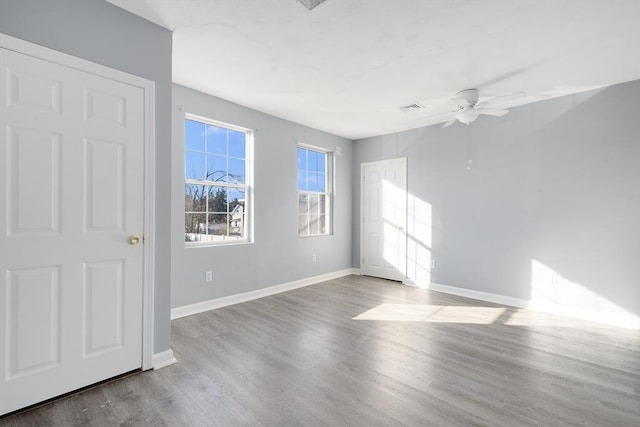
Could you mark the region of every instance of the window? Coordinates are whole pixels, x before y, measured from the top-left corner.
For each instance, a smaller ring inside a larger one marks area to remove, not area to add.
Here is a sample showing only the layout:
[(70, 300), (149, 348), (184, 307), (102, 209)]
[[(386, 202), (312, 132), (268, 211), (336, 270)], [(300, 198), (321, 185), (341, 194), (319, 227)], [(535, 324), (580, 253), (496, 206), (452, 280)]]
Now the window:
[(304, 145), (299, 145), (297, 154), (298, 186), (298, 236), (314, 236), (331, 234), (331, 208), (332, 174), (332, 153)]
[(250, 153), (252, 134), (249, 130), (193, 116), (187, 115), (185, 121), (185, 240), (188, 244), (195, 242), (213, 244), (243, 241), (249, 241), (248, 220), (250, 216)]

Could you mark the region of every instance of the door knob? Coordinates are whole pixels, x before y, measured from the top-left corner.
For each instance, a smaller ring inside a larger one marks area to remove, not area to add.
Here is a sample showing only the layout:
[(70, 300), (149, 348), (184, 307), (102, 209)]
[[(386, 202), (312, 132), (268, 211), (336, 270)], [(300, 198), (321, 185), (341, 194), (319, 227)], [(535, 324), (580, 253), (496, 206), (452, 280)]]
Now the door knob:
[(134, 245), (138, 244), (140, 242), (140, 238), (138, 237), (139, 236), (131, 235), (128, 239), (129, 244)]

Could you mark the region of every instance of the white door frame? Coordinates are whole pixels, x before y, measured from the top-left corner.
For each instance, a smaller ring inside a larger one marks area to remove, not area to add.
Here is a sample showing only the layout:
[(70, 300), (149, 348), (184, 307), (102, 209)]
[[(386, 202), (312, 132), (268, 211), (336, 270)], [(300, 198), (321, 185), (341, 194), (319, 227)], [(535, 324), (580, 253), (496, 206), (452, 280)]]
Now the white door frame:
[(383, 165), (388, 163), (402, 161), (405, 175), (406, 188), (404, 189), (407, 194), (405, 201), (405, 226), (403, 230), (405, 237), (405, 257), (404, 261), (405, 265), (405, 276), (402, 281), (402, 283), (406, 283), (407, 279), (406, 274), (406, 269), (408, 265), (407, 253), (408, 243), (407, 233), (408, 217), (408, 209), (407, 205), (408, 201), (408, 170), (407, 166), (408, 162), (406, 157), (399, 157), (401, 158), (388, 159), (377, 161), (361, 163), (360, 168), (360, 216), (359, 220), (360, 226), (360, 271), (362, 272), (363, 268), (364, 238), (363, 239), (364, 229), (364, 218), (363, 214), (364, 208), (364, 198), (363, 183), (365, 167)]
[(0, 33), (0, 47), (9, 50), (74, 69), (127, 84), (142, 89), (144, 96), (144, 203), (143, 267), (142, 352), (142, 370), (153, 369), (154, 302), (154, 277), (155, 211), (154, 207), (155, 201), (155, 82), (60, 52)]

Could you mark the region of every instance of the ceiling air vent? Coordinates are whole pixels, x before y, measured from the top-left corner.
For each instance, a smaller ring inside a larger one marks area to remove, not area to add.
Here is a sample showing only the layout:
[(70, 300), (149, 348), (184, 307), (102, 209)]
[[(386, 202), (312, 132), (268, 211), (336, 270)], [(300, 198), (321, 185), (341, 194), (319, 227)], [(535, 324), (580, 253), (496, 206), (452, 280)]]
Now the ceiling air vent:
[(421, 104), (417, 103), (415, 103), (406, 106), (400, 107), (400, 110), (404, 112), (409, 112), (417, 110), (424, 108)]
[(297, 0), (298, 2), (302, 4), (309, 10), (311, 10), (319, 5), (325, 1), (327, 0)]

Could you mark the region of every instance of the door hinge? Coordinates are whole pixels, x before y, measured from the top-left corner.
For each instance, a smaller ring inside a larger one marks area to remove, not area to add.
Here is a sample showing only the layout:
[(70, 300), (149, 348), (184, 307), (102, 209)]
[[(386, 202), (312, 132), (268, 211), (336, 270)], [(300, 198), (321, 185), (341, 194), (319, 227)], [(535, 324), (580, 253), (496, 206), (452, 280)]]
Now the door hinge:
[(362, 180), (363, 184), (365, 181), (365, 177), (363, 174)]
[(363, 256), (362, 260), (362, 264), (366, 263), (365, 262), (365, 258)]

